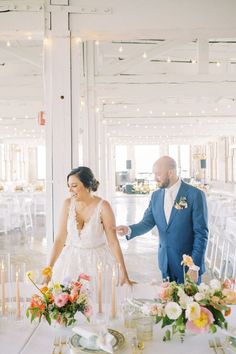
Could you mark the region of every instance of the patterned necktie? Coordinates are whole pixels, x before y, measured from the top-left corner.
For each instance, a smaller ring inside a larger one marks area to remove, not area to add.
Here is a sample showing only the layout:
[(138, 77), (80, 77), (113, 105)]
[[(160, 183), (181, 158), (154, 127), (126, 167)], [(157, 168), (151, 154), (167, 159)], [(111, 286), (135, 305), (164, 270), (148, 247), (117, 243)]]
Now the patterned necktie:
[(167, 224), (168, 224), (171, 212), (173, 206), (173, 202), (172, 193), (169, 189), (165, 189), (165, 199), (164, 208), (165, 216)]

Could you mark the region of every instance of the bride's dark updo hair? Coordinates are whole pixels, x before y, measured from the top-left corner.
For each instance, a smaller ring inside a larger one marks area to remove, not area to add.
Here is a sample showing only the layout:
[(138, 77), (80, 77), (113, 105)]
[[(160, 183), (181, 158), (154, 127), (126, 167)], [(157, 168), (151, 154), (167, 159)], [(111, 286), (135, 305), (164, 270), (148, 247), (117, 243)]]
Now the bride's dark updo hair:
[(94, 176), (94, 175), (91, 169), (87, 167), (83, 166), (77, 168), (72, 170), (68, 175), (67, 178), (67, 184), (70, 176), (75, 175), (83, 184), (85, 188), (87, 188), (92, 191), (97, 191), (99, 184), (99, 183)]

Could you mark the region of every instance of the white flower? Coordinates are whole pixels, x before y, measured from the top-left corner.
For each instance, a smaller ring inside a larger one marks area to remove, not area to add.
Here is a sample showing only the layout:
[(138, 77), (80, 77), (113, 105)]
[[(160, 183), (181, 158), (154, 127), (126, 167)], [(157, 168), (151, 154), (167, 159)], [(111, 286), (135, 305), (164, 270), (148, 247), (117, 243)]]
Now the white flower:
[(209, 286), (207, 284), (203, 283), (201, 283), (198, 288), (199, 290), (199, 292), (203, 293), (207, 293), (209, 290)]
[(165, 307), (165, 312), (169, 319), (171, 319), (175, 320), (181, 315), (182, 311), (181, 307), (175, 302), (169, 302)]
[(220, 281), (216, 279), (212, 279), (210, 282), (210, 287), (215, 290), (220, 290), (221, 288), (221, 283)]
[(179, 303), (182, 308), (186, 309), (187, 305), (193, 301), (193, 299), (194, 298), (190, 297), (184, 293), (184, 294), (181, 295), (179, 299)]
[(192, 302), (187, 305), (186, 314), (186, 318), (191, 321), (193, 321), (199, 318), (200, 316), (201, 310), (200, 305), (196, 302)]
[(205, 297), (206, 296), (202, 293), (198, 292), (199, 293), (196, 293), (194, 297), (197, 302), (198, 302), (204, 299)]

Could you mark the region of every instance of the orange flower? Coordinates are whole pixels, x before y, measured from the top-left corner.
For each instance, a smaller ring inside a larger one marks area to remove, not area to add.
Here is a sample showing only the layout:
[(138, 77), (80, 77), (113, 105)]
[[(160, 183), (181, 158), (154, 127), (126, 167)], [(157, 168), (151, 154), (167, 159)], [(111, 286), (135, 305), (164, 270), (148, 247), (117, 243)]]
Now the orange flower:
[(52, 267), (50, 266), (46, 267), (42, 270), (42, 275), (48, 277), (46, 276), (51, 277), (52, 275)]
[(32, 296), (30, 304), (30, 308), (37, 308), (40, 310), (38, 311), (44, 312), (46, 307), (45, 308), (45, 304), (41, 297), (35, 294), (35, 295)]
[(225, 311), (225, 315), (226, 317), (230, 315), (231, 313), (231, 308), (230, 307)]
[(193, 258), (189, 256), (184, 254), (183, 257), (183, 261), (182, 259), (181, 265), (187, 266), (190, 267), (194, 265), (194, 263), (192, 259)]
[(72, 304), (73, 303), (77, 300), (78, 296), (78, 294), (73, 294), (69, 295), (69, 300)]
[(47, 286), (45, 286), (41, 288), (40, 291), (44, 294), (46, 294), (48, 291), (49, 290)]

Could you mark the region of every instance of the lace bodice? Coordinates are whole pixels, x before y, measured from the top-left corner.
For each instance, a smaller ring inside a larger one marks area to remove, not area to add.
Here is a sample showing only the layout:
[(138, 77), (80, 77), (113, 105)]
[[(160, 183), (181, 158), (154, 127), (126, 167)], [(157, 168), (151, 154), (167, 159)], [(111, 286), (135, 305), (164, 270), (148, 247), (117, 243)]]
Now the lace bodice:
[(100, 216), (101, 212), (101, 208), (103, 200), (101, 199), (98, 203), (93, 212), (88, 222), (84, 224), (83, 228), (80, 230), (78, 230), (76, 218), (76, 207), (75, 200), (71, 198), (67, 223), (67, 235), (66, 246), (73, 245), (82, 248), (94, 248), (99, 247), (106, 244), (106, 238), (104, 232), (103, 224), (102, 224)]

